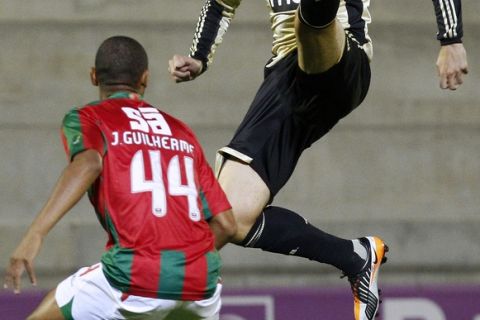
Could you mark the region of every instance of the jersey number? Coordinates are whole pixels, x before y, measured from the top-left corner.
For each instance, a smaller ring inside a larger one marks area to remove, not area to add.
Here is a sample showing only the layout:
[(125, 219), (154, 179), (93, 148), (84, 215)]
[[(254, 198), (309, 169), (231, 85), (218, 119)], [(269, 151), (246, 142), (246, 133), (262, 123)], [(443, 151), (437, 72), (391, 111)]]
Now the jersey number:
[(151, 167), (152, 180), (146, 180), (145, 175), (145, 164), (142, 149), (136, 152), (131, 161), (130, 171), (131, 177), (131, 193), (151, 192), (152, 200), (152, 213), (158, 217), (164, 217), (167, 213), (167, 191), (170, 196), (187, 196), (189, 216), (192, 221), (200, 221), (200, 212), (197, 201), (198, 194), (194, 178), (194, 174), (193, 159), (187, 156), (183, 156), (187, 184), (182, 186), (181, 179), (181, 169), (178, 155), (174, 156), (169, 162), (167, 170), (167, 176), (168, 190), (166, 190), (162, 172), (161, 159), (161, 153), (157, 150), (148, 150)]

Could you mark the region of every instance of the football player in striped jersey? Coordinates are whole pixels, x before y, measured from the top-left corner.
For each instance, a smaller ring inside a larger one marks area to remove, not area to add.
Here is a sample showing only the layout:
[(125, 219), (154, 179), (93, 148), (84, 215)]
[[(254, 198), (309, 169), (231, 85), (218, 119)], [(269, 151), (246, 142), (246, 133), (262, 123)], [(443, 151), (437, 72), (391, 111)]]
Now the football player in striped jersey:
[(202, 149), (193, 132), (182, 122), (152, 106), (142, 98), (148, 82), (148, 60), (144, 48), (134, 39), (122, 36), (116, 36), (105, 40), (99, 48), (91, 74), (92, 83), (100, 89), (100, 100), (69, 111), (63, 121), (62, 136), (69, 163), (63, 172), (46, 204), (37, 216), (11, 257), (4, 284), (19, 293), (22, 272), (26, 269), (32, 283), (36, 283), (33, 263), (48, 232), (80, 199), (87, 191), (98, 218), (109, 238), (99, 264), (83, 268), (59, 284), (55, 290), (51, 291), (29, 318), (50, 320), (63, 319), (162, 319), (181, 307), (195, 319), (219, 319), (221, 285), (219, 275), (221, 263), (218, 251), (236, 233), (236, 225), (227, 199), (205, 158)]

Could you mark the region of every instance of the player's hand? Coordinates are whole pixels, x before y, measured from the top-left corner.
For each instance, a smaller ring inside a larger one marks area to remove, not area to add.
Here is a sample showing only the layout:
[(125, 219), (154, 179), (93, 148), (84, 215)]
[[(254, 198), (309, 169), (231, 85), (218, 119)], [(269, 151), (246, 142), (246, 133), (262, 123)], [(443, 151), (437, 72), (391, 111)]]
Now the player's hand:
[(21, 279), (23, 272), (26, 270), (32, 284), (34, 287), (37, 283), (36, 277), (33, 265), (33, 260), (37, 255), (42, 245), (43, 239), (41, 235), (29, 232), (22, 240), (11, 256), (9, 264), (6, 271), (4, 282), (4, 289), (12, 288), (15, 294), (20, 293)]
[(173, 80), (178, 83), (179, 82), (189, 81), (194, 79), (201, 74), (203, 66), (201, 61), (187, 56), (175, 55), (169, 60), (169, 66), (168, 70)]
[(461, 42), (443, 46), (441, 47), (436, 64), (439, 77), (440, 77), (440, 88), (445, 89), (456, 90), (463, 82), (463, 76), (468, 73), (467, 57), (465, 48)]

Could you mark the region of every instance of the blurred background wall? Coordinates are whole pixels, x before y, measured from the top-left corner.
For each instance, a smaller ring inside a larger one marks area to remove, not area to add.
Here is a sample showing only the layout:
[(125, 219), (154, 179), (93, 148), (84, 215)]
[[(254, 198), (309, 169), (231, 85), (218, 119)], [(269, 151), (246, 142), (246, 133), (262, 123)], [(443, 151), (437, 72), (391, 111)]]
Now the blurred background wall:
[[(405, 0), (372, 1), (371, 11), (374, 21), (370, 29), (374, 43), (373, 78), (369, 95), (363, 104), (328, 135), (304, 154), (293, 177), (276, 198), (275, 203), (296, 210), (325, 231), (344, 237), (356, 237), (367, 234), (380, 234), (390, 245), (389, 261), (383, 272), (383, 283), (418, 285), (429, 283), (480, 283), (480, 65), (477, 58), (480, 54), (480, 1), (463, 0), (465, 38), (464, 42), (468, 52), (470, 72), (464, 85), (455, 93), (439, 90), (435, 66), (439, 45), (435, 39), (436, 27), (431, 1)], [(106, 37), (122, 34), (137, 38), (146, 48), (150, 56), (151, 83), (146, 95), (147, 100), (188, 123), (197, 132), (212, 165), (216, 149), (228, 142), (247, 109), (262, 79), (263, 65), (270, 56), (271, 35), (265, 1), (244, 1), (209, 71), (192, 83), (174, 84), (167, 74), (167, 61), (174, 53), (187, 54), (202, 1), (186, 0), (148, 0), (138, 1), (116, 0), (0, 0), (0, 74), (2, 81), (0, 88), (0, 267), (6, 266), (9, 255), (46, 199), (66, 161), (59, 136), (59, 126), (64, 113), (73, 106), (81, 105), (97, 98), (97, 90), (89, 84), (88, 74), (97, 47)], [(36, 263), (41, 288), (50, 287), (77, 268), (98, 261), (106, 238), (85, 198), (50, 234)], [(225, 279), (230, 287), (342, 284), (337, 270), (301, 259), (274, 255), (230, 245), (223, 251)]]

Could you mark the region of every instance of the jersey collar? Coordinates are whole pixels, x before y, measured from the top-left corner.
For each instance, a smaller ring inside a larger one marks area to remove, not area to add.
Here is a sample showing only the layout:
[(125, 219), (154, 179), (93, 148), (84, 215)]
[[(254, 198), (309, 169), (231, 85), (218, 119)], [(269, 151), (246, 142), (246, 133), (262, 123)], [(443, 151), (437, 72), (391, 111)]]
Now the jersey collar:
[(142, 100), (143, 98), (143, 96), (137, 93), (125, 91), (118, 91), (108, 96), (109, 99), (128, 98), (126, 99), (137, 100)]

